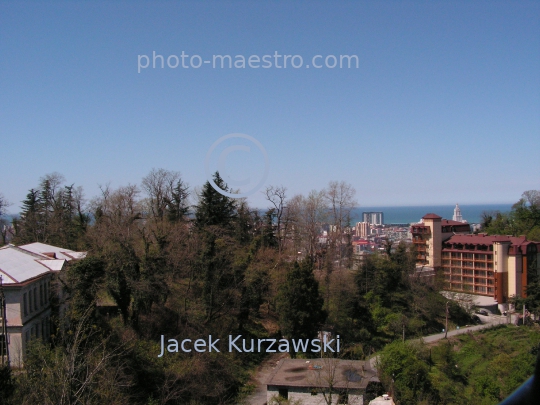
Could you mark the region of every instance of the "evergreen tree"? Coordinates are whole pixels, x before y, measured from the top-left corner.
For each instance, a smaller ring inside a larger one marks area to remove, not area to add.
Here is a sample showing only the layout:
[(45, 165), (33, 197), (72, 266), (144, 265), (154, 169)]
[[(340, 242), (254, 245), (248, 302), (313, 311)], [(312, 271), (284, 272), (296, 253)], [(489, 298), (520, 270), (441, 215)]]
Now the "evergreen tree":
[(40, 208), (41, 206), (40, 191), (32, 188), (28, 193), (25, 200), (22, 201), (23, 208), (21, 214), (20, 219), (14, 221), (14, 225), (16, 233), (16, 237), (15, 241), (20, 244), (29, 243), (39, 241), (39, 242), (44, 241), (44, 224), (41, 217), (42, 217)]
[[(196, 207), (196, 223), (199, 229), (210, 226), (219, 226), (225, 228), (231, 228), (232, 222), (236, 215), (236, 203), (233, 199), (222, 194), (213, 188), (213, 187), (207, 180), (199, 197), (199, 203)], [(214, 183), (222, 190), (229, 192), (229, 188), (217, 171), (213, 176)]]
[(184, 184), (182, 180), (178, 180), (171, 193), (171, 198), (166, 201), (167, 205), (167, 214), (169, 221), (174, 222), (181, 220), (184, 216), (188, 214), (189, 208), (187, 202), (189, 195), (188, 191), (189, 187)]
[(271, 208), (265, 213), (263, 226), (262, 231), (262, 245), (266, 247), (274, 248), (278, 248), (278, 240), (276, 237), (274, 229), (274, 225), (275, 209)]
[(310, 339), (315, 337), (321, 326), (326, 320), (327, 314), (323, 309), (323, 299), (319, 293), (319, 286), (313, 274), (313, 262), (309, 259), (305, 259), (301, 263), (295, 262), (292, 268), (287, 275), (286, 283), (282, 285), (278, 294), (277, 301), (277, 309), (279, 313), (279, 322), (282, 333), (288, 338), (300, 339)]

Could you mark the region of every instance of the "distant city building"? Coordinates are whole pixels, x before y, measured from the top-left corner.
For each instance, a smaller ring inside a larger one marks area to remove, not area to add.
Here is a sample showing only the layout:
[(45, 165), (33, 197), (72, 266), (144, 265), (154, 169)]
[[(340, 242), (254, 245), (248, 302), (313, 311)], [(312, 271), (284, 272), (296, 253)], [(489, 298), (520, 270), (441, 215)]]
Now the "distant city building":
[(363, 212), (362, 216), (363, 220), (363, 222), (368, 222), (369, 224), (376, 225), (383, 225), (384, 223), (384, 216), (383, 212)]
[(370, 230), (370, 224), (367, 222), (358, 222), (355, 227), (355, 236), (359, 237), (364, 238), (370, 235), (371, 231)]
[(525, 236), (516, 237), (496, 235), (490, 236), (484, 234), (474, 235), (470, 234), (470, 225), (462, 222), (446, 220), (435, 214), (428, 214), (423, 217), (422, 222), (411, 226), (411, 232), (417, 253), (417, 265), (422, 269), (430, 269), (434, 272), (441, 270), (445, 281), (445, 289), (449, 291), (493, 297), (493, 304), (498, 304), (501, 311), (508, 309), (508, 302), (511, 297), (526, 297), (526, 288), (532, 276), (540, 276), (540, 242), (527, 241)]

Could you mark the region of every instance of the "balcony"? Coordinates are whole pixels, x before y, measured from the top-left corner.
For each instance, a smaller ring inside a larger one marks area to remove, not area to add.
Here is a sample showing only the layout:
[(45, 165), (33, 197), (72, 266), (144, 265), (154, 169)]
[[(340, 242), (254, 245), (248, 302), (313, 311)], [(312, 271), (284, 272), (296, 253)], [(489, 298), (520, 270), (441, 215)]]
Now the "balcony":
[(428, 227), (415, 226), (411, 227), (411, 233), (413, 234), (417, 234), (428, 235), (431, 233), (429, 227)]

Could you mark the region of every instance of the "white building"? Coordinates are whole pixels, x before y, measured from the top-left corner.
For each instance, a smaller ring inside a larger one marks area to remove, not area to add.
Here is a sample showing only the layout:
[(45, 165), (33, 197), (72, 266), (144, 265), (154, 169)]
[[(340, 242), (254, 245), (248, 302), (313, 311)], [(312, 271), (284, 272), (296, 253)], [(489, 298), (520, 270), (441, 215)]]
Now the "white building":
[(459, 207), (459, 204), (456, 204), (455, 209), (454, 207), (453, 221), (462, 222), (462, 223), (466, 223), (468, 221), (464, 221), (462, 216), (461, 211)]
[(21, 367), (23, 363), (23, 354), (29, 341), (34, 338), (48, 339), (50, 335), (51, 299), (51, 281), (53, 274), (60, 271), (67, 261), (83, 258), (86, 254), (85, 252), (77, 252), (49, 245), (38, 243), (34, 243), (17, 247), (11, 244), (0, 248), (0, 277), (6, 305), (6, 319), (0, 314), (0, 325), (5, 321), (7, 328), (8, 351), (3, 356), (5, 362), (9, 352), (9, 361), (13, 367)]

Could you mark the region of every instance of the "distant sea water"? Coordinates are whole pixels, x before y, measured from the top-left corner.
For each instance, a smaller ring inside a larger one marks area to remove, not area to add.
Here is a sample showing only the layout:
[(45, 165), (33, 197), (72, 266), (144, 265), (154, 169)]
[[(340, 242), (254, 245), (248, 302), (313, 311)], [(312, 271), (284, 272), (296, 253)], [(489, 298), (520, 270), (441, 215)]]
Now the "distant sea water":
[[(362, 213), (372, 211), (383, 212), (384, 216), (384, 224), (396, 223), (400, 224), (405, 223), (414, 223), (419, 222), (422, 217), (428, 213), (434, 213), (445, 219), (452, 219), (454, 211), (455, 205), (441, 205), (437, 206), (405, 206), (383, 207), (358, 207), (353, 209), (352, 214), (352, 223), (362, 222)], [(486, 211), (510, 212), (512, 204), (493, 204), (471, 205), (459, 205), (463, 219), (471, 223), (480, 223), (481, 219), (482, 213)]]

